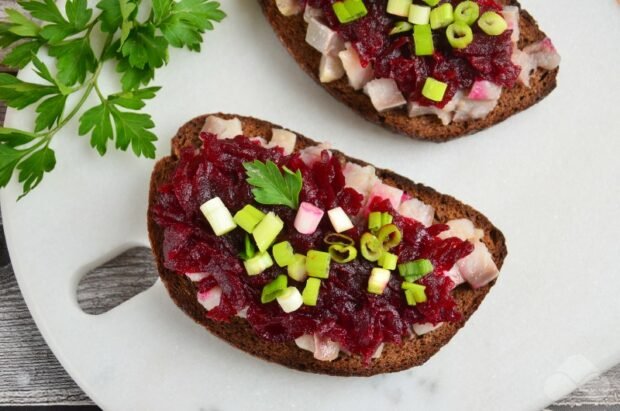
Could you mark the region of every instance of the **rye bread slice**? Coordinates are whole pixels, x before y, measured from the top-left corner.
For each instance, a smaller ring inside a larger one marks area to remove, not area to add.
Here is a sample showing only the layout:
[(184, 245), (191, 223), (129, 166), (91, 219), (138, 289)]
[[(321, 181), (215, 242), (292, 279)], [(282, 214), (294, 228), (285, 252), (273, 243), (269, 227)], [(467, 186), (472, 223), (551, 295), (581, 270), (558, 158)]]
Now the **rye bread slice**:
[[(396, 132), (414, 138), (439, 142), (443, 142), (480, 131), (496, 124), (521, 111), (525, 110), (544, 98), (556, 87), (557, 68), (551, 71), (539, 68), (531, 76), (529, 88), (519, 83), (512, 88), (503, 91), (496, 108), (483, 119), (451, 123), (445, 127), (435, 115), (428, 115), (410, 118), (404, 108), (395, 109), (380, 113), (376, 111), (369, 99), (362, 91), (356, 91), (349, 85), (346, 75), (339, 80), (329, 83), (321, 83), (318, 76), (321, 54), (305, 42), (306, 26), (302, 14), (289, 17), (282, 15), (277, 8), (274, 0), (258, 0), (268, 21), (283, 44), (304, 71), (334, 97), (368, 120)], [(519, 23), (521, 34), (518, 46), (521, 49), (545, 38), (545, 33), (541, 31), (533, 17), (526, 11), (521, 9), (517, 0), (497, 0), (500, 4), (518, 6), (521, 10)]]
[[(341, 354), (337, 360), (326, 362), (316, 360), (310, 352), (298, 348), (294, 343), (274, 343), (261, 339), (254, 334), (246, 320), (236, 317), (229, 323), (217, 322), (206, 318), (206, 310), (198, 303), (194, 284), (188, 278), (164, 268), (163, 243), (163, 231), (152, 218), (154, 200), (159, 186), (168, 179), (175, 167), (180, 150), (185, 147), (199, 147), (201, 143), (198, 137), (207, 115), (203, 115), (190, 121), (181, 127), (172, 141), (172, 155), (158, 161), (152, 174), (149, 194), (148, 227), (150, 240), (160, 276), (172, 299), (185, 313), (219, 337), (236, 347), (260, 358), (299, 370), (341, 376), (368, 376), (407, 369), (424, 363), (454, 336), (478, 307), (495, 282), (476, 290), (465, 284), (456, 288), (454, 294), (463, 318), (459, 323), (447, 323), (438, 329), (423, 336), (405, 340), (401, 345), (386, 344), (380, 358), (373, 360), (370, 367), (364, 367), (360, 357)], [(475, 226), (484, 230), (483, 240), (489, 249), (498, 268), (502, 266), (507, 251), (503, 234), (481, 213), (449, 196), (441, 194), (431, 188), (416, 183), (389, 170), (377, 169), (377, 174), (384, 182), (400, 188), (436, 209), (436, 220), (443, 222), (457, 218), (469, 218)], [(253, 118), (219, 113), (215, 116), (228, 119), (236, 117), (242, 120), (244, 135), (270, 137), (272, 128), (283, 128), (271, 123)], [(297, 150), (318, 143), (297, 133)], [(335, 150), (332, 152), (344, 160), (363, 165), (368, 163), (347, 156)]]

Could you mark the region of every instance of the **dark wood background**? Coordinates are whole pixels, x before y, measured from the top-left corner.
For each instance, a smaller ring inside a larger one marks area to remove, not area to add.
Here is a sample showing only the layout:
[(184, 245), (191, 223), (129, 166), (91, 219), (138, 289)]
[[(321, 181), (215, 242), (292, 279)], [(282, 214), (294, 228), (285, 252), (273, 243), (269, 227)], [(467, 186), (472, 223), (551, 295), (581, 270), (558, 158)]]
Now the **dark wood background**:
[[(73, 381), (54, 357), (36, 327), (22, 298), (11, 267), (0, 216), (0, 408), (15, 406), (35, 405), (62, 406), (43, 409), (62, 409), (70, 406), (81, 409), (96, 410), (92, 402)], [(95, 314), (106, 311), (152, 285), (156, 277), (149, 249), (134, 249), (88, 274), (78, 288), (78, 300), (84, 311)], [(566, 410), (620, 410), (620, 365), (598, 378), (593, 380), (549, 408), (555, 411)], [(16, 7), (15, 0), (0, 0), (0, 21), (4, 15), (5, 6)], [(5, 107), (0, 102), (0, 124), (4, 121)], [(5, 51), (0, 49), (0, 61)], [(0, 71), (6, 71), (0, 65)]]

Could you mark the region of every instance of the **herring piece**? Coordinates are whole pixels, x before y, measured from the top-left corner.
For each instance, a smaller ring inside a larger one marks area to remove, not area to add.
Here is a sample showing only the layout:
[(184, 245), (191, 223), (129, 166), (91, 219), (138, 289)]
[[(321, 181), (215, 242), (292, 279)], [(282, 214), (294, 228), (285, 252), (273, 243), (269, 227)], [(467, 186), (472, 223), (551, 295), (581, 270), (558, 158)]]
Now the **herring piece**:
[(368, 197), (373, 187), (379, 180), (376, 174), (375, 168), (371, 165), (361, 166), (351, 162), (347, 162), (343, 169), (343, 173), (345, 178), (345, 186), (352, 188), (364, 196), (365, 200)]
[(463, 277), (460, 272), (460, 270), (457, 264), (455, 264), (452, 268), (444, 273), (445, 275), (446, 276), (450, 278), (454, 284), (454, 288), (455, 287), (461, 284), (465, 283), (465, 279)]
[(404, 192), (400, 189), (383, 183), (378, 181), (373, 187), (369, 195), (369, 201), (376, 197), (383, 199), (388, 199), (390, 203), (395, 210), (398, 210), (400, 206)]
[(423, 106), (414, 102), (409, 103), (408, 108), (408, 114), (411, 118), (424, 115), (433, 115), (437, 116), (444, 126), (451, 123), (453, 115), (453, 111), (455, 110), (458, 103), (463, 97), (463, 92), (459, 90), (450, 101), (442, 109), (434, 106)]
[(431, 323), (424, 323), (422, 324), (414, 324), (412, 327), (415, 334), (419, 336), (426, 334), (433, 331), (437, 329), (443, 325), (443, 323), (439, 323), (435, 325)]
[(243, 134), (241, 121), (237, 118), (226, 120), (216, 116), (208, 116), (201, 130), (203, 132), (214, 134), (218, 136), (218, 139), (230, 139)]
[(383, 343), (381, 343), (377, 348), (375, 352), (372, 357), (372, 359), (377, 359), (381, 357), (383, 349), (385, 344)]
[(186, 276), (193, 282), (199, 282), (206, 278), (210, 276), (210, 274), (205, 272), (198, 272), (196, 273), (185, 273)]
[(416, 198), (410, 198), (400, 204), (398, 211), (402, 216), (416, 220), (423, 224), (424, 226), (428, 227), (433, 224), (435, 211), (433, 207), (424, 203)]
[(463, 278), (475, 289), (482, 287), (498, 277), (499, 271), (486, 245), (480, 241), (476, 241), (474, 244), (474, 251), (470, 254), (457, 262), (458, 269)]
[(318, 19), (323, 16), (323, 13), (321, 9), (312, 7), (308, 5), (306, 5), (303, 16), (303, 18), (306, 23), (310, 23), (310, 22), (313, 18)]
[(366, 67), (362, 67), (357, 51), (353, 47), (350, 42), (345, 44), (346, 50), (338, 52), (338, 55), (341, 60), (349, 81), (349, 85), (356, 90), (359, 90), (363, 88), (365, 84), (372, 80), (374, 77), (374, 71), (370, 64)]
[(221, 300), (222, 290), (219, 286), (217, 286), (205, 292), (199, 292), (197, 295), (198, 302), (208, 311), (209, 311), (216, 307), (220, 304)]
[(497, 100), (501, 97), (502, 87), (491, 82), (486, 80), (479, 80), (475, 81), (466, 99), (479, 101), (482, 100)]
[(287, 17), (299, 14), (302, 10), (302, 5), (300, 0), (275, 0), (276, 6), (282, 15)]
[(344, 49), (344, 42), (338, 34), (327, 26), (321, 23), (316, 18), (312, 18), (309, 23), (308, 26), (305, 39), (307, 43), (321, 53), (324, 54), (336, 53)]
[(532, 73), (536, 68), (536, 65), (533, 60), (531, 56), (523, 51), (516, 48), (512, 52), (511, 60), (514, 64), (520, 67), (521, 69), (518, 79), (520, 83), (521, 83), (527, 87), (530, 87), (530, 77)]
[(548, 37), (538, 42), (525, 47), (523, 51), (529, 55), (536, 67), (541, 67), (547, 70), (552, 70), (558, 67), (561, 61), (561, 58), (554, 46), (551, 40)]
[(402, 93), (401, 93), (395, 80), (386, 78), (382, 78), (380, 79), (375, 79), (367, 83), (364, 87), (364, 92), (369, 96), (372, 103), (376, 110), (380, 112), (405, 105), (407, 103)]
[(315, 349), (314, 338), (314, 336), (310, 334), (304, 334), (294, 340), (296, 345), (300, 348), (311, 352), (314, 353)]
[(451, 220), (446, 223), (449, 227), (449, 229), (439, 234), (438, 237), (442, 239), (446, 239), (451, 237), (455, 237), (465, 241), (472, 241), (472, 242), (480, 240), (483, 237), (484, 233), (482, 230), (476, 228), (471, 220), (464, 218)]
[(331, 159), (331, 152), (328, 150), (331, 148), (331, 144), (327, 143), (322, 143), (317, 145), (311, 146), (305, 148), (300, 151), (300, 158), (306, 165), (310, 166), (320, 159), (323, 151), (326, 150)]
[(472, 100), (468, 98), (463, 98), (458, 103), (453, 117), (453, 121), (456, 122), (474, 120), (485, 118), (497, 105), (498, 101), (497, 99), (493, 100)]
[(519, 25), (520, 17), (520, 11), (519, 7), (515, 6), (504, 6), (501, 13), (505, 20), (507, 24), (507, 29), (512, 30), (511, 37), (511, 41), (516, 44), (519, 40), (520, 36), (520, 29)]
[(314, 354), (314, 358), (321, 361), (332, 361), (338, 358), (340, 347), (338, 343), (325, 338), (323, 338), (315, 334), (314, 337), (314, 343), (315, 347)]
[(288, 155), (292, 154), (295, 148), (297, 135), (287, 130), (281, 129), (272, 128), (272, 135), (271, 140), (267, 147), (275, 147), (275, 146), (283, 148), (284, 154)]
[(343, 77), (345, 73), (344, 68), (341, 61), (339, 57), (329, 54), (323, 54), (320, 61), (319, 70), (319, 78), (321, 83), (328, 83), (339, 79)]

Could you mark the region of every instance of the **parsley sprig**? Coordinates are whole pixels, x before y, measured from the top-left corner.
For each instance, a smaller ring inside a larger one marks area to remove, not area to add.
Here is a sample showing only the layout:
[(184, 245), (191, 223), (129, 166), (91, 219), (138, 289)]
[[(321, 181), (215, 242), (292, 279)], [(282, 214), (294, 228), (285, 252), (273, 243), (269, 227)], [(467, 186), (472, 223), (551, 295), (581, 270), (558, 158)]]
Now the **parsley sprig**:
[(293, 172), (285, 166), (281, 170), (274, 162), (269, 160), (265, 163), (255, 159), (253, 162), (244, 162), (243, 166), (246, 172), (248, 183), (253, 186), (252, 190), (255, 200), (259, 203), (267, 205), (284, 205), (297, 210), (299, 204), (299, 195), (303, 184), (302, 175), (300, 171)]
[[(5, 66), (22, 69), (31, 62), (40, 81), (35, 83), (22, 81), (7, 73), (0, 73), (0, 99), (8, 106), (20, 110), (36, 104), (33, 131), (0, 128), (0, 187), (6, 186), (15, 172), (23, 188), (22, 197), (36, 187), (56, 163), (55, 151), (50, 147), (53, 136), (79, 114), (79, 136), (90, 135), (90, 144), (101, 156), (106, 153), (109, 142), (114, 142), (116, 148), (124, 151), (131, 147), (135, 155), (154, 159), (156, 135), (151, 131), (155, 126), (150, 115), (140, 112), (146, 101), (155, 97), (159, 87), (147, 87), (154, 78), (156, 70), (169, 62), (168, 47), (183, 48), (199, 53), (204, 32), (213, 29), (215, 22), (220, 22), (225, 16), (218, 2), (209, 0), (154, 0), (141, 5), (141, 0), (100, 0), (94, 8), (89, 7), (86, 0), (67, 0), (63, 13), (53, 0), (18, 0), (25, 13), (12, 9), (6, 9), (8, 21), (0, 23), (0, 47), (14, 46), (1, 63)], [(120, 76), (120, 91), (106, 95), (100, 88), (99, 77), (105, 63), (114, 65)], [(55, 60), (55, 71), (51, 70), (37, 55), (44, 50)], [(85, 110), (84, 104), (93, 92), (98, 98), (98, 104)], [(138, 8), (150, 7), (148, 18), (140, 20)], [(68, 105), (69, 97), (75, 93), (80, 96), (72, 106)]]

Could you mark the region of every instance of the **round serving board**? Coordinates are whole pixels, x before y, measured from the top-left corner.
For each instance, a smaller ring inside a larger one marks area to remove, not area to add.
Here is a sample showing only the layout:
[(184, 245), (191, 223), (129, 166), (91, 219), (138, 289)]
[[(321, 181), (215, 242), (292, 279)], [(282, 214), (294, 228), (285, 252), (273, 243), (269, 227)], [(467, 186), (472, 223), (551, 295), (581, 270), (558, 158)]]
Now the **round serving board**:
[[(336, 148), (449, 193), (483, 212), (504, 232), (510, 251), (498, 283), (465, 328), (426, 365), (406, 372), (369, 378), (337, 378), (296, 372), (252, 357), (222, 342), (189, 319), (170, 301), (161, 283), (104, 314), (93, 317), (82, 312), (76, 301), (76, 285), (83, 274), (134, 245), (147, 245), (146, 221), (147, 189), (153, 161), (133, 158), (133, 154), (111, 151), (102, 159), (77, 132), (76, 123), (70, 124), (53, 141), (59, 164), (35, 191), (16, 204), (20, 188), (16, 182), (0, 192), (6, 235), (15, 272), (28, 306), (48, 344), (74, 379), (103, 408), (109, 410), (173, 410), (310, 409), (375, 410), (381, 409), (470, 410), (539, 409), (620, 360), (620, 310), (618, 265), (620, 222), (620, 83), (617, 41), (620, 37), (620, 8), (616, 1), (522, 1), (555, 43), (563, 57), (558, 89), (540, 104), (487, 131), (445, 144), (420, 143), (388, 132), (363, 120), (333, 99), (299, 69), (275, 37), (254, 0), (225, 0), (223, 6), (229, 16), (214, 32), (207, 33), (202, 54), (172, 51), (169, 66), (159, 72), (154, 83), (164, 88), (146, 108), (157, 124), (158, 156), (168, 155), (170, 139), (183, 122), (200, 114), (219, 111), (256, 116), (288, 127), (316, 139), (331, 141)], [(33, 112), (8, 112), (7, 126), (29, 129), (33, 123)], [(104, 88), (115, 92), (113, 70), (104, 73)], [(35, 80), (32, 71), (26, 68), (20, 77)]]

